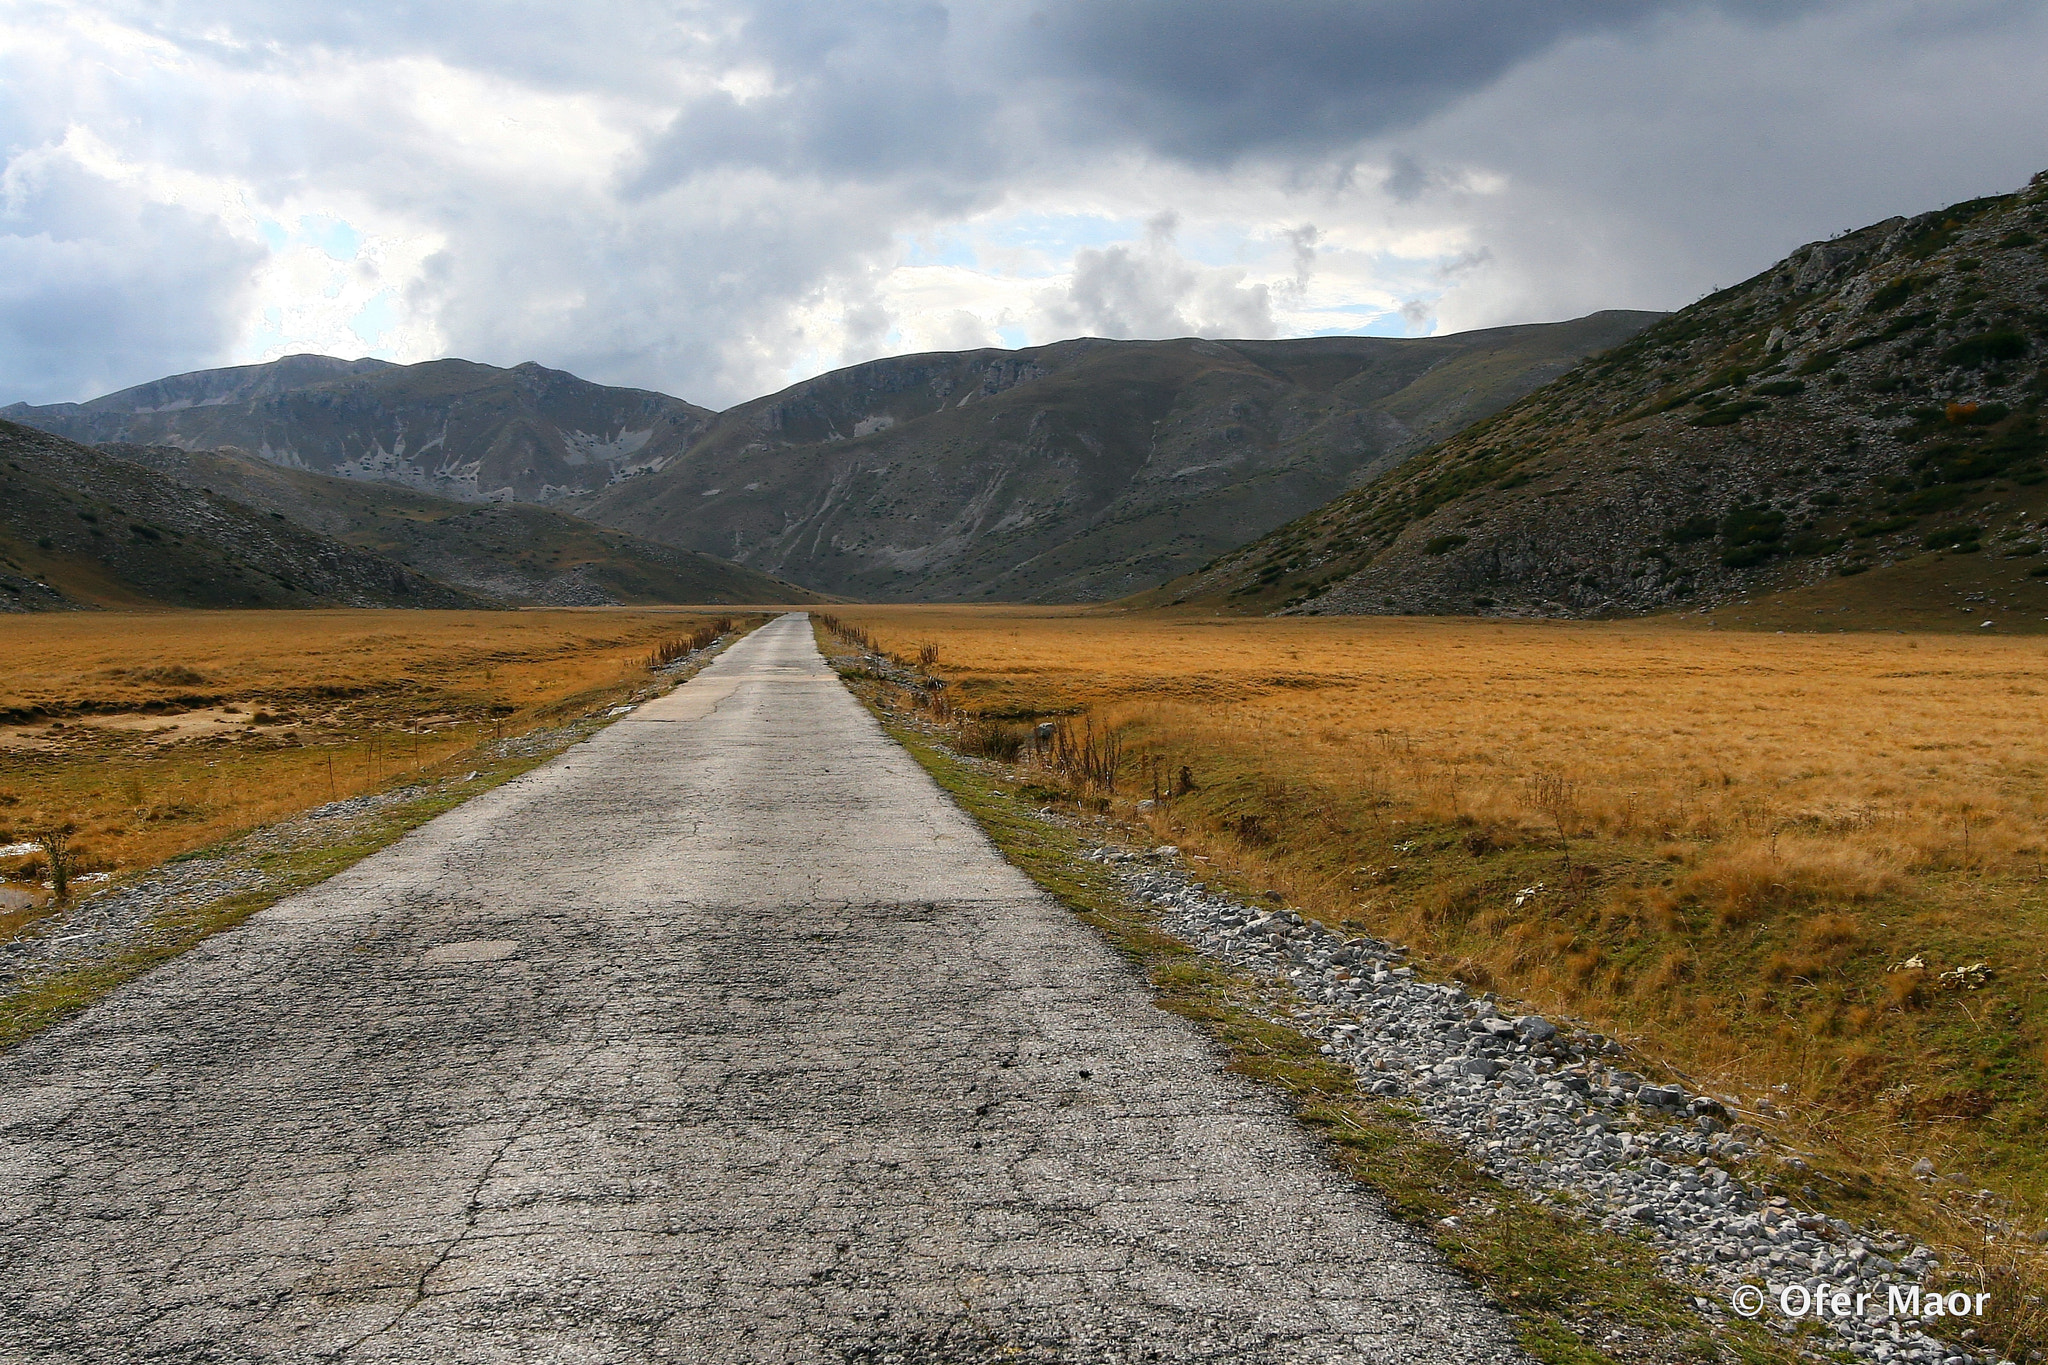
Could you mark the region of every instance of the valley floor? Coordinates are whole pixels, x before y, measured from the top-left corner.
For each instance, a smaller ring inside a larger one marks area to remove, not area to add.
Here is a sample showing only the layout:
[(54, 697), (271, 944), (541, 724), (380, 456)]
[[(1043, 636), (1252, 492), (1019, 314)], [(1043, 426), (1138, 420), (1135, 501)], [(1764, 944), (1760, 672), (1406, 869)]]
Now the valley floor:
[(552, 763), (491, 791), (1, 1056), (0, 1356), (21, 1362), (462, 1361), (981, 1362), (1514, 1365), (1514, 1325), (1321, 1154), (1278, 1096), (1225, 1069), (1199, 1030), (1161, 1010), (1113, 950), (1005, 861), (840, 685), (797, 615), (759, 629), (682, 688), (648, 702)]

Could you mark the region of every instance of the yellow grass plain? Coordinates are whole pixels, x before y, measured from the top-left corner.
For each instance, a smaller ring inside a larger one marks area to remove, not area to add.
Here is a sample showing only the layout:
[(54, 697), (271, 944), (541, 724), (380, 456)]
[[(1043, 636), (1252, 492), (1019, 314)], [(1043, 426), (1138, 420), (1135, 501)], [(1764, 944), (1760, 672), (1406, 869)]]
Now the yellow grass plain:
[[(843, 607), (837, 613), (906, 662), (930, 646), (971, 739), (1048, 715), (1122, 734), (1127, 750), (1112, 809), (1328, 921), (1409, 942), (1443, 972), (1610, 1032), (1699, 1086), (1780, 1118), (1779, 1132), (1855, 1184), (1913, 1189), (1906, 1170), (1922, 1156), (1960, 1181), (1922, 1182), (1967, 1225), (1979, 1187), (1996, 1190), (2003, 1217), (2030, 1231), (2048, 1216), (2048, 860), (2048, 641), (1931, 635), (1742, 633), (1661, 622), (1520, 624), (1402, 618), (1256, 619), (1046, 610)], [(1197, 789), (1173, 798), (1184, 765)]]

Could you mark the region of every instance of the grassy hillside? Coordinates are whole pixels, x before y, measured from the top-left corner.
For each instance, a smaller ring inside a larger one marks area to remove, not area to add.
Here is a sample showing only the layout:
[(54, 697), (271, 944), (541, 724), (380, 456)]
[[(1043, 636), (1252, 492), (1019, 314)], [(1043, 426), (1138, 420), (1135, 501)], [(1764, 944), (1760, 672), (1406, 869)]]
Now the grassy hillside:
[(386, 558), (220, 495), (179, 483), (154, 470), (14, 423), (0, 422), (0, 611), (34, 611), (92, 606), (273, 607), (349, 606), (471, 608), (495, 604)]
[(1599, 616), (1675, 608), (1704, 609), (1732, 621), (1767, 595), (1794, 592), (1774, 620), (1804, 612), (1803, 622), (1980, 623), (2034, 629), (2048, 613), (2048, 438), (2039, 415), (2048, 384), (2048, 176), (2024, 190), (1884, 223), (1801, 249), (1770, 270), (1672, 316), (1404, 466), (1151, 595), (1147, 600), (1301, 612)]
[(894, 357), (836, 371), (723, 413), (685, 453), (577, 505), (594, 519), (737, 560), (832, 592), (872, 598), (1082, 600), (1111, 598), (1162, 581), (1395, 465), (1436, 437), (1494, 411), (1654, 320), (1652, 313), (1602, 313), (1578, 321), (1419, 339), (1334, 337), (1262, 342), (1077, 340), (1039, 348)]
[(728, 562), (596, 525), (553, 508), (521, 503), (466, 504), (393, 484), (335, 478), (279, 466), (230, 450), (203, 452), (120, 444), (105, 447), (109, 452), (159, 471), (185, 484), (219, 493), (407, 565), (449, 584), (498, 600), (520, 604), (601, 605), (672, 603), (808, 602), (820, 599), (806, 589)]

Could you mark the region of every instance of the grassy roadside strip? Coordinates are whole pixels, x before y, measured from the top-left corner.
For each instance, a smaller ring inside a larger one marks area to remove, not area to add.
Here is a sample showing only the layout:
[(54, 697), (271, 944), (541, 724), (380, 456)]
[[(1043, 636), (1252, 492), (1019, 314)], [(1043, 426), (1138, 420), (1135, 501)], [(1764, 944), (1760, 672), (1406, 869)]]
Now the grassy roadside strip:
[[(537, 716), (544, 726), (507, 740), (482, 743), (391, 783), (392, 788), (422, 787), (421, 795), (378, 809), (366, 817), (338, 821), (332, 836), (278, 841), (262, 837), (300, 818), (248, 832), (170, 860), (218, 862), (224, 871), (260, 872), (262, 885), (196, 905), (173, 906), (157, 913), (132, 943), (103, 958), (31, 978), (0, 1000), (0, 1052), (104, 999), (118, 987), (175, 958), (215, 933), (235, 927), (265, 908), (324, 881), (461, 804), (541, 766), (613, 723), (612, 707), (662, 695), (692, 678), (715, 654), (686, 671), (588, 689), (558, 700)], [(744, 620), (725, 648), (770, 618)], [(147, 878), (154, 869), (146, 869), (123, 881)]]
[(1610, 1365), (1692, 1361), (1788, 1362), (1813, 1358), (1749, 1321), (1708, 1322), (1697, 1310), (1691, 1292), (1661, 1277), (1648, 1247), (1546, 1206), (1484, 1174), (1466, 1153), (1429, 1135), (1411, 1110), (1361, 1096), (1352, 1070), (1320, 1055), (1317, 1042), (1272, 1017), (1288, 1009), (1281, 991), (1202, 957), (1160, 929), (1152, 916), (1125, 900), (1109, 870), (1082, 858), (1079, 833), (1035, 818), (1011, 784), (961, 760), (863, 696), (887, 730), (981, 826), (1010, 860), (1100, 932), (1149, 979), (1160, 1006), (1199, 1025), (1214, 1039), (1234, 1071), (1279, 1088), (1342, 1169), (1383, 1196), (1395, 1214), (1421, 1229), (1518, 1324), (1524, 1348), (1547, 1365)]

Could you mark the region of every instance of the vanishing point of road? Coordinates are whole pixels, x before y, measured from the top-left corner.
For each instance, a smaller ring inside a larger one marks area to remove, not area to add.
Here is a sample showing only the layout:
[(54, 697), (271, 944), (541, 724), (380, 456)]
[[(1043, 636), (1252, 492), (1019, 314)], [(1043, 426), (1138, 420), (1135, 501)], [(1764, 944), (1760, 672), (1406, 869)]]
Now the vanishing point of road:
[(1150, 1003), (1146, 986), (1090, 929), (1020, 875), (846, 691), (817, 654), (806, 617), (788, 614), (745, 638), (694, 679), (567, 752), (120, 990), (95, 1008), (0, 1057), (0, 1360), (11, 1362), (828, 1362), (1453, 1362), (1518, 1360), (1509, 1328), (1426, 1245), (1326, 1162), (1276, 1098), (1226, 1071), (1203, 1036)]

